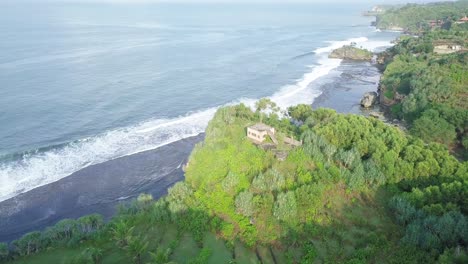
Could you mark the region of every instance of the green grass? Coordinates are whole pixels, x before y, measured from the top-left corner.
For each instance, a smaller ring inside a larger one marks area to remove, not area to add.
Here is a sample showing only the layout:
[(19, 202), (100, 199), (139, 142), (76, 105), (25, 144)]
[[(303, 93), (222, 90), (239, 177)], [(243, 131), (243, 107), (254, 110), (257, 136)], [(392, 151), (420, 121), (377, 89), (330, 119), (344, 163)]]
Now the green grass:
[(60, 249), (60, 254), (58, 254), (58, 250), (52, 250), (44, 252), (38, 253), (38, 254), (22, 258), (19, 260), (17, 260), (9, 263), (20, 264), (44, 264), (46, 263), (67, 264), (71, 256), (75, 256), (81, 253), (81, 248), (76, 248), (74, 249)]
[(288, 263), (287, 258), (285, 255), (285, 252), (279, 249), (273, 248), (272, 246), (271, 251), (274, 256), (275, 261), (276, 259), (276, 263)]
[(394, 98), (394, 91), (390, 89), (389, 89), (387, 90), (386, 90), (384, 94), (386, 98), (391, 99), (393, 100)]
[(165, 226), (165, 231), (162, 237), (160, 245), (163, 249), (166, 249), (170, 247), (172, 242), (173, 244), (177, 239), (177, 228), (173, 225), (167, 225), (169, 226)]
[(238, 241), (236, 241), (234, 246), (235, 254), (235, 258), (237, 263), (254, 264), (260, 263), (260, 261), (253, 250), (249, 249), (242, 243)]
[(210, 248), (212, 251), (212, 253), (209, 259), (208, 258), (208, 263), (212, 264), (216, 264), (229, 263), (229, 261), (233, 259), (232, 253), (226, 246), (224, 241), (216, 237), (215, 234), (211, 233), (212, 232), (207, 232), (204, 238), (203, 242), (203, 246), (206, 248)]
[(263, 246), (258, 246), (257, 249), (257, 251), (262, 261), (262, 263), (266, 264), (275, 263), (274, 261), (274, 257), (271, 255), (269, 247)]
[(187, 263), (188, 261), (197, 257), (201, 249), (193, 238), (192, 235), (188, 234), (184, 234), (181, 238), (178, 246), (174, 251), (172, 258), (175, 262), (182, 264), (183, 263)]

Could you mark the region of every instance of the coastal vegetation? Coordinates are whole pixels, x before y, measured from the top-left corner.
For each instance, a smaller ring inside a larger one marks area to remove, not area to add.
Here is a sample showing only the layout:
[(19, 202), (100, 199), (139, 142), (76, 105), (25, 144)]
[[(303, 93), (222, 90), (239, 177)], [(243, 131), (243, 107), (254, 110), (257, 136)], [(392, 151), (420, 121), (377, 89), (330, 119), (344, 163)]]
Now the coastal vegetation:
[(359, 48), (354, 45), (356, 44), (352, 45), (346, 45), (340, 48), (334, 50), (330, 53), (329, 58), (343, 59), (346, 60), (365, 61), (369, 61), (373, 58), (373, 54), (372, 52), (365, 49)]
[[(143, 194), (134, 202), (121, 206), (118, 213), (106, 224), (99, 215), (86, 216), (76, 220), (62, 220), (56, 225), (41, 232), (32, 232), (11, 243), (8, 251), (0, 249), (0, 257), (13, 263), (159, 263), (200, 263), (378, 263), (463, 262), (467, 260), (466, 247), (468, 240), (467, 204), (468, 186), (468, 163), (459, 161), (449, 154), (445, 147), (437, 143), (428, 144), (378, 120), (355, 115), (344, 115), (328, 109), (313, 110), (307, 104), (289, 108), (287, 113), (280, 113), (271, 101), (263, 99), (255, 111), (242, 104), (219, 109), (207, 128), (205, 141), (196, 146), (190, 158), (186, 171), (186, 180), (170, 188), (167, 196), (155, 201), (150, 195)], [(246, 127), (261, 121), (277, 129), (278, 137), (285, 135), (302, 140), (303, 145), (295, 148), (282, 147), (288, 154), (284, 162), (276, 159), (272, 150), (265, 150), (252, 143), (246, 136)], [(264, 105), (271, 107), (266, 111)]]
[(400, 30), (415, 33), (422, 32), (434, 29), (448, 29), (460, 19), (468, 14), (468, 1), (464, 0), (459, 1), (430, 3), (424, 5), (416, 4), (408, 4), (404, 6), (397, 6), (392, 8), (387, 7), (384, 12), (375, 15), (377, 16), (376, 24), (377, 28), (385, 30)]
[(419, 137), (427, 142), (438, 142), (444, 144), (459, 153), (461, 158), (466, 159), (468, 155), (468, 96), (468, 55), (466, 51), (468, 36), (468, 31), (457, 29), (430, 31), (425, 33), (418, 37), (403, 36), (396, 45), (386, 53), (389, 58), (380, 84), (381, 96), (381, 103), (389, 108), (391, 113), (394, 118), (405, 120), (410, 127), (410, 132), (414, 135)]
[[(107, 222), (98, 214), (63, 220), (45, 230), (31, 232), (8, 244), (0, 243), (0, 261), (8, 263), (352, 263), (468, 263), (468, 162), (464, 161), (468, 147), (467, 125), (468, 65), (466, 47), (467, 33), (465, 24), (446, 23), (459, 19), (466, 10), (466, 0), (455, 3), (408, 5), (398, 9), (390, 9), (379, 15), (378, 22), (381, 28), (400, 27), (421, 34), (416, 37), (404, 36), (383, 55), (385, 68), (380, 87), (380, 100), (394, 118), (406, 121), (410, 133), (376, 119), (357, 115), (339, 114), (330, 109), (312, 109), (310, 105), (297, 105), (282, 112), (270, 99), (262, 99), (252, 108), (242, 104), (220, 108), (207, 127), (205, 140), (195, 147), (186, 166), (185, 179), (169, 189), (167, 196), (154, 200), (150, 194), (142, 194), (135, 200), (120, 206), (116, 215)], [(289, 146), (279, 139), (276, 149), (263, 148), (246, 136), (246, 128), (260, 122), (275, 128), (277, 139), (291, 138), (300, 141), (301, 145)], [(430, 19), (445, 21), (440, 28), (431, 27)], [(280, 160), (276, 155), (277, 149), (286, 154)]]

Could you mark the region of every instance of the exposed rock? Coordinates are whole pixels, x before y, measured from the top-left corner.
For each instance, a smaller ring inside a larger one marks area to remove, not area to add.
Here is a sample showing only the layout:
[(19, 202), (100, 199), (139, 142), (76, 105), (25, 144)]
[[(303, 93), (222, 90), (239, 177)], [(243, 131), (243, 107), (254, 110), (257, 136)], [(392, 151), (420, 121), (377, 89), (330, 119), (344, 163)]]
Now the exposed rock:
[(369, 115), (369, 116), (377, 119), (381, 119), (383, 116), (383, 114), (376, 112), (371, 112)]
[(376, 92), (368, 92), (364, 94), (363, 98), (362, 98), (360, 103), (362, 107), (369, 108), (373, 106), (377, 101), (378, 95)]
[(373, 53), (367, 50), (358, 48), (352, 45), (346, 45), (341, 48), (334, 50), (330, 53), (329, 58), (342, 59), (348, 60), (367, 61), (371, 61), (373, 57)]

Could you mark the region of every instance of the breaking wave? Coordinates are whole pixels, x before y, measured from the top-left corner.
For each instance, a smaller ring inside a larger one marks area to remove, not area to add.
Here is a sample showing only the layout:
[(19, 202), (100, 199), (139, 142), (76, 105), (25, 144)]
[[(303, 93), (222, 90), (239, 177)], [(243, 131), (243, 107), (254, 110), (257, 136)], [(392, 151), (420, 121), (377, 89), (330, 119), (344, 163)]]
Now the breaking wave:
[[(188, 137), (195, 136), (205, 131), (207, 124), (218, 108), (214, 107), (172, 119), (159, 119), (147, 121), (134, 126), (112, 130), (103, 134), (69, 143), (64, 146), (25, 154), (19, 160), (0, 163), (0, 202), (30, 190), (59, 180), (85, 167), (132, 154), (157, 148)], [(274, 101), (282, 108), (301, 103), (311, 104), (321, 94), (320, 90), (312, 85), (316, 80), (327, 75), (341, 64), (341, 59), (328, 59), (328, 53), (335, 49), (347, 44), (354, 42), (369, 49), (374, 49), (388, 43), (371, 42), (365, 37), (339, 41), (329, 42), (328, 46), (314, 50), (318, 64), (314, 66), (309, 66), (310, 70), (293, 84), (284, 86), (270, 97)], [(256, 99), (242, 99), (232, 103), (242, 102), (252, 107)]]

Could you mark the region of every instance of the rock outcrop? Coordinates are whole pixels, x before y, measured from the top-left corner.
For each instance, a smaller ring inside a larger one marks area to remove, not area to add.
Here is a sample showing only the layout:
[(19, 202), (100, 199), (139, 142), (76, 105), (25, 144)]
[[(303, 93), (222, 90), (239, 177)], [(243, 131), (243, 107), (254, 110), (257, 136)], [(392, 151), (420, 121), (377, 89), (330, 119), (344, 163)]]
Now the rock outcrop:
[(367, 61), (371, 61), (373, 57), (373, 53), (367, 50), (358, 48), (351, 45), (346, 45), (341, 48), (334, 50), (330, 53), (329, 58), (342, 59), (346, 60)]
[(376, 103), (378, 98), (378, 94), (375, 92), (368, 92), (364, 94), (363, 98), (362, 98), (360, 103), (362, 107), (366, 108), (370, 108), (371, 107)]

